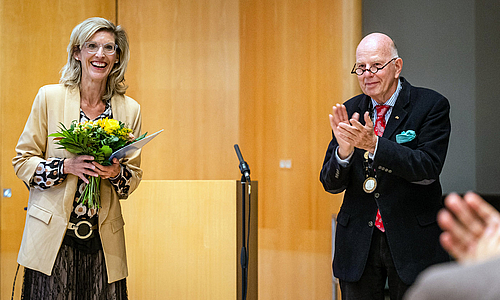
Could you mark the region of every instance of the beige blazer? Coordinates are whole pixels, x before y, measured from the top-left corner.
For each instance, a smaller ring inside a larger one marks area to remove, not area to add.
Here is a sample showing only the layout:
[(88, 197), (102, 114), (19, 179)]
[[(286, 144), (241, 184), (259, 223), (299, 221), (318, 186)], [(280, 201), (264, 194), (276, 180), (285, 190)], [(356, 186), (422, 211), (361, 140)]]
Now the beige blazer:
[[(18, 263), (28, 268), (50, 275), (58, 252), (61, 246), (70, 217), (77, 185), (78, 177), (73, 175), (69, 175), (64, 182), (46, 190), (30, 189), (25, 227), (18, 257)], [(79, 120), (80, 112), (80, 96), (79, 89), (69, 89), (60, 84), (43, 86), (37, 94), (23, 132), (20, 137), (16, 149), (16, 155), (13, 159), (13, 165), (17, 176), (25, 182), (29, 183), (38, 164), (50, 157), (68, 158), (76, 156), (63, 149), (57, 149), (58, 145), (47, 135), (59, 131), (59, 121), (68, 128), (73, 120)], [(125, 245), (124, 230), (124, 222), (118, 196), (108, 180), (102, 180), (100, 189), (101, 199), (101, 207), (99, 211), (99, 230), (105, 258), (109, 283), (125, 278), (128, 274)], [(126, 96), (115, 96), (110, 100), (114, 118), (123, 122), (132, 129), (135, 136), (139, 136), (141, 131), (141, 116), (140, 105), (134, 100)], [(142, 171), (140, 167), (140, 150), (132, 155), (122, 159), (121, 163), (127, 165), (132, 172), (130, 193), (136, 189), (142, 178)]]

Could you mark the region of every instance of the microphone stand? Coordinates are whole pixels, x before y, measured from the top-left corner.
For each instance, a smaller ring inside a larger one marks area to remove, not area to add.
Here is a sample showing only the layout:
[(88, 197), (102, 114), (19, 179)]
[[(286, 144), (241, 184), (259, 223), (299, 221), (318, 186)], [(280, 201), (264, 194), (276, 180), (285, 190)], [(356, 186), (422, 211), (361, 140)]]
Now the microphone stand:
[[(236, 143), (234, 146), (235, 150), (240, 162), (239, 167), (242, 174), (241, 180), (242, 188), (242, 246), (240, 254), (240, 262), (242, 270), (242, 286), (241, 290), (242, 294), (242, 300), (246, 300), (247, 296), (248, 284), (248, 265), (249, 257), (248, 252), (250, 232), (250, 205), (251, 187), (250, 170), (247, 163), (244, 160), (242, 156), (238, 145)], [(248, 234), (245, 226), (246, 220), (246, 195), (247, 185), (248, 187)]]

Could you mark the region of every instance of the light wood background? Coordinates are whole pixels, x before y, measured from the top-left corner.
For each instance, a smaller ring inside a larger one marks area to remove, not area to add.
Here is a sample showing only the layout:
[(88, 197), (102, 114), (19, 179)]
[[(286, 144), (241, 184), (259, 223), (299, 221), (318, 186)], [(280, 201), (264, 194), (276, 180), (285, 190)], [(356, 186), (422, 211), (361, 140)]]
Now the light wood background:
[[(354, 51), (351, 44), (344, 44), (344, 39), (351, 41), (358, 12), (359, 6), (351, 6), (357, 1), (285, 1), (256, 0), (240, 2), (240, 55), (240, 76), (241, 146), (248, 154), (248, 160), (259, 182), (260, 191), (259, 218), (259, 299), (330, 299), (332, 294), (331, 255), (331, 214), (337, 212), (341, 200), (340, 196), (331, 196), (324, 192), (319, 181), (319, 172), (331, 134), (328, 118), (332, 105), (343, 100), (345, 78), (353, 79), (344, 65), (344, 61), (354, 62)], [(292, 169), (281, 169), (278, 162), (283, 159), (292, 161)]]
[[(242, 243), (241, 238), (241, 183), (236, 180), (143, 180), (138, 188), (127, 200), (122, 202), (122, 210), (127, 223), (126, 237), (129, 268), (128, 287), (130, 299), (151, 299), (200, 300), (241, 299), (241, 271), (239, 260)], [(257, 299), (257, 263), (255, 259), (249, 267), (249, 282), (254, 288), (249, 288), (247, 299)], [(254, 214), (255, 221), (252, 226), (249, 252), (257, 255), (257, 218)], [(252, 182), (252, 204), (256, 210), (258, 183)]]
[[(137, 1), (125, 0), (112, 1), (26, 0), (0, 0), (0, 146), (0, 183), (2, 189), (12, 188), (12, 198), (2, 198), (0, 203), (1, 299), (9, 299), (24, 222), (27, 191), (21, 181), (16, 178), (11, 165), (15, 145), (29, 113), (32, 102), (39, 87), (59, 80), (59, 71), (66, 61), (66, 48), (72, 28), (87, 17), (102, 16), (123, 25), (130, 36), (131, 58), (126, 78), (130, 87), (127, 93), (142, 105), (143, 129), (151, 133), (163, 128), (165, 132), (144, 148), (143, 165), (145, 179), (172, 180), (195, 179), (239, 179), (238, 161), (232, 145), (238, 143), (251, 169), (252, 180), (259, 180), (259, 299), (329, 299), (332, 293), (331, 262), (331, 216), (338, 211), (342, 196), (324, 193), (318, 179), (322, 162), (331, 134), (328, 123), (328, 114), (335, 103), (342, 102), (358, 92), (355, 79), (349, 74), (354, 58), (354, 49), (361, 36), (361, 0), (193, 0), (189, 1), (161, 0)], [(281, 159), (291, 160), (292, 169), (281, 169), (278, 164)], [(22, 274), (18, 277), (17, 290), (22, 285)]]

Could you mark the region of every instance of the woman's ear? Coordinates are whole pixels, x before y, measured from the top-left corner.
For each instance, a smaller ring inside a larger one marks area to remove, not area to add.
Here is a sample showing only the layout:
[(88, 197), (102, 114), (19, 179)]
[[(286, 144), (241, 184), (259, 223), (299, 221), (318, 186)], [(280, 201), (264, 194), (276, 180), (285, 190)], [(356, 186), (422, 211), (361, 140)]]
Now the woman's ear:
[(75, 46), (73, 53), (73, 56), (75, 60), (79, 61), (80, 59), (80, 50), (78, 46)]

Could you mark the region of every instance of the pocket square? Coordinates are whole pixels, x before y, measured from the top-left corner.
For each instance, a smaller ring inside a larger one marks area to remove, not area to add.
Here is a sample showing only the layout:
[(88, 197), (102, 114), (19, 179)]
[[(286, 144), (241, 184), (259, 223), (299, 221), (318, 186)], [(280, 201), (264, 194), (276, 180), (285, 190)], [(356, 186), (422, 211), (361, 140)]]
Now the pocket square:
[(396, 142), (399, 143), (399, 144), (408, 142), (413, 140), (416, 136), (416, 135), (415, 131), (411, 130), (407, 130), (409, 131), (404, 131), (399, 134), (396, 135)]

